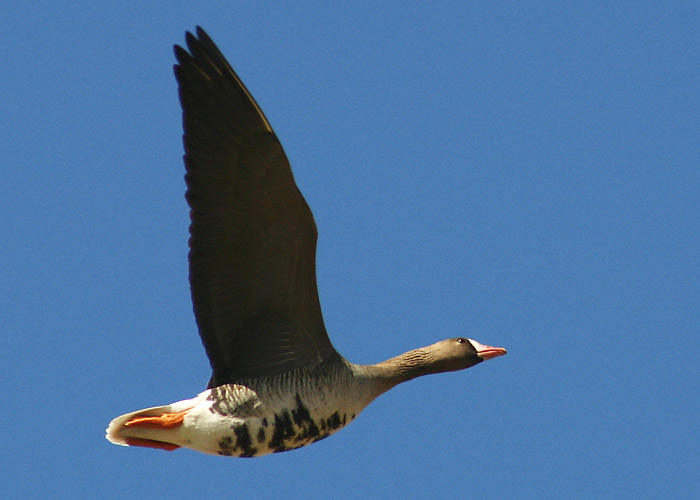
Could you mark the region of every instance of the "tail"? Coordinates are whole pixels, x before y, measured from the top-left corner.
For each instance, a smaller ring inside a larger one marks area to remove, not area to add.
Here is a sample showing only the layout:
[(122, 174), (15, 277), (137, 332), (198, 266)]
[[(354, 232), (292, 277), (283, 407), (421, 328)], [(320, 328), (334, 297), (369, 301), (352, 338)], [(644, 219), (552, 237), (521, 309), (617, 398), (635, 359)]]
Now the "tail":
[(193, 399), (162, 406), (148, 408), (132, 412), (119, 416), (111, 421), (106, 431), (106, 439), (112, 443), (123, 446), (136, 446), (147, 447), (171, 451), (180, 447), (180, 429), (186, 414), (198, 403), (199, 397)]

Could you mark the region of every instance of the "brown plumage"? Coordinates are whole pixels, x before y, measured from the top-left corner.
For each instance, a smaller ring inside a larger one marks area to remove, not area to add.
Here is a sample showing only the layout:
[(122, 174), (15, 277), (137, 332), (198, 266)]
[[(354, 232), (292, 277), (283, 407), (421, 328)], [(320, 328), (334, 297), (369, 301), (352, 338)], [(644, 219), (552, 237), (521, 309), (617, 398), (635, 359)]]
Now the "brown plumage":
[(113, 443), (171, 449), (184, 446), (208, 453), (241, 456), (255, 456), (292, 449), (320, 440), (350, 422), (371, 400), (397, 384), (422, 375), (463, 369), (505, 353), (505, 349), (486, 346), (465, 338), (450, 339), (408, 352), (376, 365), (356, 365), (343, 359), (331, 345), (323, 323), (316, 284), (315, 259), (317, 232), (312, 213), (296, 186), (288, 160), (265, 115), (208, 35), (198, 26), (196, 36), (186, 33), (188, 51), (176, 45), (176, 73), (183, 116), (187, 198), (191, 211), (189, 267), (191, 291), (197, 325), (213, 371), (207, 390), (193, 399), (122, 415), (111, 422), (106, 435)]

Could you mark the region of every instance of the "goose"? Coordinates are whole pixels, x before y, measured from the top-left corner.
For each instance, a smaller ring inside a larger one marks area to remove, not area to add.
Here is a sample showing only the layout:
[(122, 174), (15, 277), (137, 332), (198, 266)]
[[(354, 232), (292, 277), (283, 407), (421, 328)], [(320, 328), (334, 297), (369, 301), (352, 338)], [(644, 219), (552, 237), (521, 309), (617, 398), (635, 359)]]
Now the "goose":
[(111, 420), (105, 437), (114, 444), (172, 450), (182, 447), (213, 455), (253, 457), (296, 449), (328, 437), (354, 420), (370, 402), (396, 385), (424, 375), (465, 369), (506, 353), (504, 348), (492, 347), (467, 338), (450, 338), (373, 365), (358, 365), (345, 360), (333, 347), (324, 326), (316, 284), (315, 265), (317, 231), (313, 216), (297, 186), (283, 149), (262, 110), (209, 36), (198, 26), (195, 34), (186, 32), (187, 50), (175, 44), (175, 72), (183, 114), (186, 199), (190, 207), (189, 278), (196, 324), (213, 372), (205, 391), (191, 399), (128, 413)]

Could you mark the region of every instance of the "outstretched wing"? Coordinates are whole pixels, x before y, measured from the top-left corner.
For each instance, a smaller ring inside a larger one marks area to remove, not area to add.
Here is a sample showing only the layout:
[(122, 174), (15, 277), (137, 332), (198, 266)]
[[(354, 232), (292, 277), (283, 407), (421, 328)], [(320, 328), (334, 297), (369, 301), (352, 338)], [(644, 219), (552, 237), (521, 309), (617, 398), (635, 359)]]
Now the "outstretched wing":
[(186, 33), (188, 51), (175, 45), (178, 64), (174, 66), (183, 113), (187, 198), (191, 211), (189, 266), (191, 291), (197, 325), (213, 370), (209, 386), (213, 387), (244, 378), (270, 375), (322, 362), (335, 352), (328, 338), (323, 321), (316, 286), (315, 263), (317, 232), (311, 211), (297, 187), (287, 158), (268, 121), (251, 95), (208, 35), (198, 26), (196, 36)]

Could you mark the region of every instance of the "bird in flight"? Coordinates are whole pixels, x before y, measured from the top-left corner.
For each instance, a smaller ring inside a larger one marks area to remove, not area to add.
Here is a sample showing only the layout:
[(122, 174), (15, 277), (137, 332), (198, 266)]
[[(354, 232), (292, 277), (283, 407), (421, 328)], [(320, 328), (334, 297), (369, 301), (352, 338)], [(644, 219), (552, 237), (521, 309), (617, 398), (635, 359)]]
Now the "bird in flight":
[(346, 360), (333, 348), (325, 328), (317, 292), (315, 262), (317, 231), (311, 211), (297, 187), (285, 153), (265, 115), (209, 36), (198, 26), (196, 34), (186, 33), (187, 49), (175, 45), (175, 71), (183, 114), (186, 198), (190, 207), (189, 276), (196, 323), (213, 371), (206, 390), (194, 398), (128, 413), (110, 421), (106, 438), (114, 444), (172, 450), (183, 447), (214, 455), (252, 457), (291, 450), (319, 441), (349, 424), (372, 400), (398, 384), (423, 375), (461, 370), (506, 353), (505, 349), (488, 346), (464, 337), (450, 338), (373, 365), (357, 365)]

